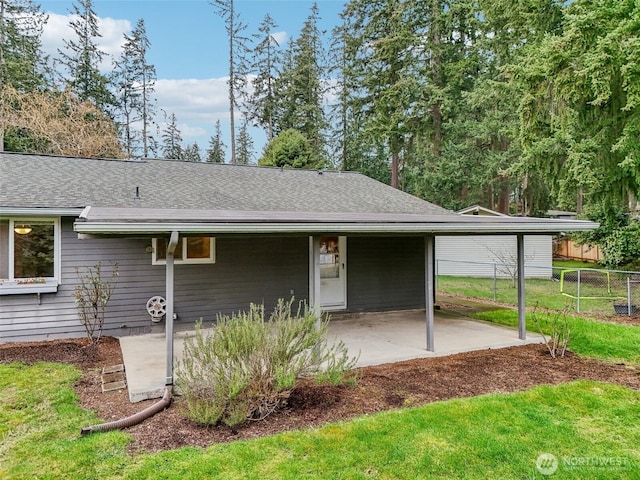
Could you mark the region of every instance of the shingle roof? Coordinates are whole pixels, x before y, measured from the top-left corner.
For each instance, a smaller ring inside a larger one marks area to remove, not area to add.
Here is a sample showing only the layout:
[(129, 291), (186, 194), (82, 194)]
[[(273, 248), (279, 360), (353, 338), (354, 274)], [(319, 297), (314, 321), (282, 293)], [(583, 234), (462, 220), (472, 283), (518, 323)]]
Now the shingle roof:
[[(357, 173), (225, 165), (164, 160), (110, 160), (6, 153), (0, 153), (0, 207), (35, 207), (58, 208), (93, 206), (119, 208), (222, 210), (360, 213), (400, 213), (434, 215), (446, 215), (452, 212)], [(137, 187), (141, 198), (135, 199)]]

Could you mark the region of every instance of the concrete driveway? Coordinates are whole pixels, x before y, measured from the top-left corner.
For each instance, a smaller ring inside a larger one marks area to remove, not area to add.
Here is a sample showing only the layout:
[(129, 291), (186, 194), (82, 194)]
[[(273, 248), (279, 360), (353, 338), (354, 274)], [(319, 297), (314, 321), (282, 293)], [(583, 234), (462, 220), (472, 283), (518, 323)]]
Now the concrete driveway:
[[(447, 355), (475, 350), (502, 348), (533, 343), (542, 343), (542, 336), (528, 332), (526, 340), (519, 340), (517, 329), (498, 326), (490, 323), (470, 319), (464, 315), (464, 306), (435, 312), (435, 352), (426, 352), (426, 323), (424, 310), (338, 315), (334, 315), (329, 325), (329, 341), (339, 339), (345, 343), (351, 356), (359, 355), (358, 366), (374, 365), (411, 359)], [(130, 399), (134, 402), (161, 397), (164, 390), (166, 363), (166, 339), (164, 334), (149, 334), (120, 338)], [(194, 335), (193, 330), (174, 333), (174, 358), (177, 362), (182, 358), (184, 338)]]

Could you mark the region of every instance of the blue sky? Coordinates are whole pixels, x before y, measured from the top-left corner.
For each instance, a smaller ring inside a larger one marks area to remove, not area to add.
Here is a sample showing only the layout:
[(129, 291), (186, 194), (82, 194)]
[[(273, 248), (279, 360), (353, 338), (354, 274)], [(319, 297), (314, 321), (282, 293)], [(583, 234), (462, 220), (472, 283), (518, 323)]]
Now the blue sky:
[[(223, 22), (207, 0), (94, 0), (94, 9), (100, 20), (99, 25), (101, 35), (100, 47), (110, 55), (119, 56), (124, 33), (130, 33), (139, 18), (143, 18), (151, 45), (148, 61), (156, 67), (157, 76), (156, 93), (159, 108), (176, 115), (185, 145), (198, 142), (202, 152), (207, 148), (217, 120), (221, 120), (225, 144), (229, 146), (229, 121), (227, 91), (228, 57), (228, 45)], [(297, 37), (304, 21), (308, 17), (313, 2), (304, 0), (236, 0), (235, 7), (248, 27), (247, 34), (255, 33), (265, 14), (269, 13), (278, 25), (278, 38), (286, 43), (289, 39)], [(55, 58), (58, 48), (63, 48), (62, 39), (71, 38), (69, 27), (69, 14), (74, 2), (65, 0), (49, 0), (39, 2), (43, 11), (49, 14), (49, 21), (43, 35), (43, 48)], [(321, 18), (319, 27), (328, 32), (340, 22), (339, 15), (345, 5), (343, 0), (317, 0)], [(264, 133), (252, 128), (255, 153), (261, 152), (265, 141)]]

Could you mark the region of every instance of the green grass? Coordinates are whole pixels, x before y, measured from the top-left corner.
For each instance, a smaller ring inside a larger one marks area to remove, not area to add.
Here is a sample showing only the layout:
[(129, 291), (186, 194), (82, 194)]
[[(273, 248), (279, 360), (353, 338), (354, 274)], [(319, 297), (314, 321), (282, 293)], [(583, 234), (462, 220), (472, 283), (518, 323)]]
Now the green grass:
[(589, 262), (577, 260), (553, 260), (552, 264), (554, 268), (555, 267), (566, 268), (603, 268), (597, 263), (593, 262)]
[[(497, 279), (494, 285), (493, 278), (438, 276), (437, 285), (439, 292), (459, 295), (472, 298), (488, 299), (507, 304), (517, 305), (517, 290), (510, 279)], [(525, 304), (529, 307), (539, 306), (546, 309), (576, 311), (577, 299), (561, 294), (559, 282), (548, 279), (527, 278), (525, 284)], [(584, 281), (581, 286), (581, 297), (605, 297), (614, 296), (618, 298), (626, 298), (626, 283), (621, 282), (618, 277), (613, 276), (611, 283), (611, 292), (607, 293), (606, 276), (595, 274), (595, 280), (591, 283)], [(612, 298), (581, 298), (580, 307), (581, 313), (610, 314), (614, 313)], [(577, 296), (576, 282), (567, 282), (565, 286), (565, 292)]]
[[(0, 449), (0, 478), (149, 479), (345, 479), (544, 478), (536, 471), (535, 463), (540, 453), (551, 453), (560, 459), (559, 471), (551, 478), (637, 478), (640, 467), (640, 423), (640, 392), (616, 385), (584, 381), (554, 386), (542, 386), (518, 394), (492, 395), (434, 403), (423, 407), (382, 413), (316, 429), (286, 433), (256, 440), (216, 445), (206, 449), (190, 448), (132, 457), (126, 451), (127, 435), (120, 432), (99, 433), (84, 438), (79, 435), (80, 427), (95, 421), (93, 414), (79, 408), (71, 386), (80, 374), (73, 367), (50, 364), (30, 366), (0, 364), (0, 429), (2, 441)], [(616, 458), (617, 465), (598, 468), (583, 465), (572, 467), (570, 463)]]
[(121, 432), (111, 432), (86, 438), (79, 438), (80, 427), (98, 422), (94, 414), (79, 407), (72, 385), (80, 376), (80, 372), (72, 366), (46, 363), (40, 363), (30, 366), (15, 364), (0, 364), (0, 454), (0, 478), (35, 479), (86, 478), (100, 478), (104, 473), (112, 474), (122, 462), (129, 437)]
[[(640, 327), (616, 324), (587, 319), (570, 315), (566, 315), (570, 328), (570, 339), (568, 347), (574, 352), (580, 355), (612, 362), (632, 364), (640, 364)], [(510, 309), (495, 309), (497, 310), (474, 313), (472, 317), (512, 327), (517, 327), (518, 321), (518, 312)], [(528, 312), (527, 317), (527, 330), (536, 332), (537, 328), (533, 320), (533, 312)], [(543, 321), (548, 315), (543, 312), (534, 313)], [(543, 333), (550, 334), (549, 330)]]

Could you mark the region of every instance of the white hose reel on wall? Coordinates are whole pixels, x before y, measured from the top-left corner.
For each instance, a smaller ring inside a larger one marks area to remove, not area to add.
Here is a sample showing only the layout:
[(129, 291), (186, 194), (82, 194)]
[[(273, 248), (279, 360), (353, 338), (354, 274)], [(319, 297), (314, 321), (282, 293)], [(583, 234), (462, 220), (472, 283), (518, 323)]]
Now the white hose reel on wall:
[(166, 313), (166, 309), (167, 303), (165, 298), (161, 296), (153, 296), (147, 301), (146, 306), (147, 312), (150, 314), (152, 322), (156, 323), (160, 322)]

